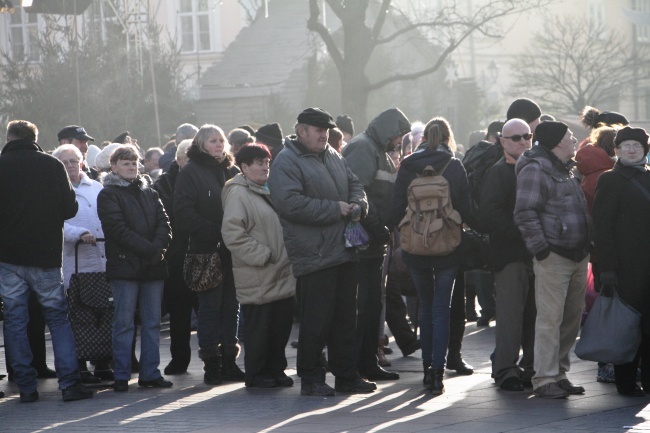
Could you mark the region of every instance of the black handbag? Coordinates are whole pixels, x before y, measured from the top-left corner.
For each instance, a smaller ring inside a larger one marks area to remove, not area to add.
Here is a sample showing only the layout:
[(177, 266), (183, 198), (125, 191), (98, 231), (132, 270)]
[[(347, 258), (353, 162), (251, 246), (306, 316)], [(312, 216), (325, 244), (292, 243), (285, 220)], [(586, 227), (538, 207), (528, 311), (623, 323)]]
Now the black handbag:
[(184, 260), (183, 269), (184, 280), (190, 289), (195, 292), (203, 292), (215, 289), (222, 283), (223, 277), (223, 273), (220, 256), (218, 252), (213, 253), (199, 254), (186, 253)]
[[(68, 314), (75, 339), (78, 358), (84, 360), (104, 360), (112, 358), (112, 325), (114, 314), (114, 304), (112, 290), (104, 272), (78, 272), (78, 248), (82, 241), (78, 241), (75, 245), (75, 273), (71, 276), (69, 287), (66, 293), (68, 304)], [(98, 242), (105, 239), (97, 239)]]
[(622, 300), (615, 290), (612, 297), (603, 296), (601, 290), (601, 294), (595, 301), (583, 326), (580, 338), (575, 349), (575, 353), (580, 359), (598, 362), (611, 363), (615, 365), (627, 364), (633, 361), (640, 345), (642, 336), (641, 321), (641, 314)]

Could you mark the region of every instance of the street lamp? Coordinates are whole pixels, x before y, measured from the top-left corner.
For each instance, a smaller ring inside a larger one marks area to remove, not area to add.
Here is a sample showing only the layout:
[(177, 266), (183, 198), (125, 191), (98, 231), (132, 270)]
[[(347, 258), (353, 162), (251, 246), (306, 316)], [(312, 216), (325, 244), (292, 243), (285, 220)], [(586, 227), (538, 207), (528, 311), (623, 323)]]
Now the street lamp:
[(11, 1), (9, 0), (0, 0), (0, 13), (4, 13), (8, 12), (13, 14), (15, 12), (15, 8)]

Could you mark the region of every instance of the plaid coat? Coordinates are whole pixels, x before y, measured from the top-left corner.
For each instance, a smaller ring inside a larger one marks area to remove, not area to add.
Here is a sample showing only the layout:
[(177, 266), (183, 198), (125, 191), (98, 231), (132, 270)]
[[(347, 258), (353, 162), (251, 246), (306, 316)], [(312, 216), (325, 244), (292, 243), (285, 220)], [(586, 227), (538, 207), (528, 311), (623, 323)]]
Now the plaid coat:
[(534, 255), (549, 250), (578, 261), (585, 257), (588, 252), (592, 233), (592, 222), (587, 207), (586, 200), (578, 179), (570, 172), (571, 164), (563, 164), (552, 152), (541, 146), (537, 146), (526, 152), (518, 159), (515, 170), (517, 175), (517, 193), (514, 214), (514, 220), (520, 231), (530, 253)]

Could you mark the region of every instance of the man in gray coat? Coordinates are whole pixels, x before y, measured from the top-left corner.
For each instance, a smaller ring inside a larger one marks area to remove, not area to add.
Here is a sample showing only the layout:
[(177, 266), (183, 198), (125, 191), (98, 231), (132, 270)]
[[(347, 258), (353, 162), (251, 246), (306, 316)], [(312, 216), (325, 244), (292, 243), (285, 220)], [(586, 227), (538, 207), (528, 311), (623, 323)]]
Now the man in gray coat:
[[(297, 371), (302, 380), (301, 395), (330, 396), (335, 392), (362, 393), (375, 391), (377, 385), (361, 378), (357, 371), (354, 354), (355, 340), (357, 278), (355, 249), (345, 247), (344, 230), (347, 222), (365, 216), (368, 205), (363, 186), (347, 165), (344, 158), (328, 145), (329, 128), (337, 127), (328, 112), (318, 108), (308, 108), (299, 115), (295, 130), (298, 139), (287, 141), (286, 147), (279, 153), (270, 172), (269, 185), (272, 201), (281, 222), (286, 247), (297, 282), (301, 320), (298, 347)], [(321, 366), (320, 355), (327, 344), (328, 350), (329, 368), (335, 376), (335, 390), (325, 383), (326, 370)]]

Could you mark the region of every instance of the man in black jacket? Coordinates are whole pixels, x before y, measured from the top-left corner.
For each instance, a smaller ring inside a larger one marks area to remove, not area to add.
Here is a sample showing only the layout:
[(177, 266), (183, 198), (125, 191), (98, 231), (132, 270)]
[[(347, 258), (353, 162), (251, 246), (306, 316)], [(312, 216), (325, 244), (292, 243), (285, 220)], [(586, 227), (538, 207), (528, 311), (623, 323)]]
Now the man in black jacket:
[[(516, 185), (515, 164), (520, 155), (532, 146), (532, 136), (529, 125), (523, 120), (514, 118), (504, 124), (500, 141), (504, 150), (504, 157), (487, 171), (483, 179), (480, 194), (480, 206), (482, 219), (490, 233), (490, 246), (496, 293), (496, 342), (495, 357), (492, 370), (496, 384), (503, 390), (520, 391), (526, 386), (531, 387), (531, 379), (534, 374), (533, 365), (533, 357), (535, 322), (534, 276), (532, 266), (532, 257), (528, 252), (520, 232), (514, 222), (513, 214), (516, 197)], [(518, 365), (520, 347), (523, 348), (523, 356)]]
[(38, 399), (36, 371), (30, 364), (32, 355), (27, 338), (28, 304), (30, 293), (34, 293), (43, 310), (52, 338), (57, 374), (64, 401), (78, 400), (92, 397), (93, 393), (81, 386), (74, 338), (67, 314), (67, 302), (65, 297), (62, 274), (63, 222), (76, 214), (78, 206), (74, 192), (62, 163), (42, 150), (37, 143), (38, 130), (35, 125), (27, 121), (17, 120), (9, 123), (7, 129), (7, 142), (0, 155), (0, 201), (4, 204), (0, 209), (0, 291), (4, 304), (6, 349), (14, 374), (14, 380), (20, 389), (20, 402), (33, 402)]

